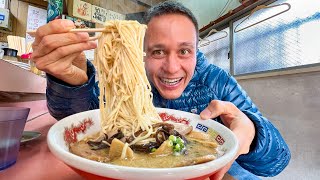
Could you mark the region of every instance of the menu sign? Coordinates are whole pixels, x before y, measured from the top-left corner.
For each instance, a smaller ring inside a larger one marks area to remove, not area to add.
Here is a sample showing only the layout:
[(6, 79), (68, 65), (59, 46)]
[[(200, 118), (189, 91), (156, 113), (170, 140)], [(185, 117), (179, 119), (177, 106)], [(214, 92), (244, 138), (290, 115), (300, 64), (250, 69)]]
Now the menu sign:
[[(29, 5), (28, 8), (27, 26), (27, 30), (35, 30), (41, 26), (47, 23), (47, 10), (36, 7)], [(26, 42), (31, 42), (35, 39), (28, 34), (26, 34)]]
[(92, 22), (103, 24), (105, 24), (103, 23), (107, 20), (108, 10), (105, 9), (94, 5), (92, 5)]
[(9, 4), (8, 0), (0, 0), (0, 8), (6, 9), (7, 7), (8, 9), (8, 2)]
[(89, 3), (82, 1), (78, 0), (74, 0), (73, 3), (73, 11), (72, 15), (76, 17), (90, 21), (91, 19), (91, 11), (92, 5)]
[(110, 10), (108, 10), (107, 20), (125, 20), (125, 15), (123, 14), (118, 13)]
[[(73, 21), (75, 25), (76, 28), (93, 28), (97, 27), (95, 25), (95, 23), (88, 21), (83, 20), (79, 18), (69, 16), (65, 15), (62, 15), (62, 19), (68, 19)], [(94, 32), (89, 32), (89, 36), (91, 37), (96, 35), (95, 34)]]
[(92, 21), (98, 23), (103, 24), (108, 20), (123, 20), (125, 19), (125, 15), (109, 10), (93, 5), (92, 6)]

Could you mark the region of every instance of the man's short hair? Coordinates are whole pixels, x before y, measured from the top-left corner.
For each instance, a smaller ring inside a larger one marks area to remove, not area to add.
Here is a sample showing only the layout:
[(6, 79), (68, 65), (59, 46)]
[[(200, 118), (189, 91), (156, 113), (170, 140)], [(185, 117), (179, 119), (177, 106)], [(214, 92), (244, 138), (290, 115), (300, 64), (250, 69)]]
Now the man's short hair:
[(164, 2), (158, 4), (150, 8), (146, 13), (144, 19), (146, 24), (148, 24), (152, 19), (154, 17), (170, 14), (180, 14), (185, 16), (191, 20), (195, 27), (197, 38), (198, 41), (199, 33), (198, 24), (197, 20), (191, 11), (179, 2), (168, 1), (164, 1)]

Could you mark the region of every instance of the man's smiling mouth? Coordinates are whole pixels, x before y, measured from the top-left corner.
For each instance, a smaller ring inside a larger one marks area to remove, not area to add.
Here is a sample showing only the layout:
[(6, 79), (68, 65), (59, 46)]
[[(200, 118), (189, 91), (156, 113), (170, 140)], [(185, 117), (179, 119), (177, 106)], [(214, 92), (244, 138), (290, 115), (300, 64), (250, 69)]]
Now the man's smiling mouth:
[(178, 84), (183, 78), (178, 78), (170, 79), (164, 78), (160, 78), (160, 81), (165, 84), (171, 86)]

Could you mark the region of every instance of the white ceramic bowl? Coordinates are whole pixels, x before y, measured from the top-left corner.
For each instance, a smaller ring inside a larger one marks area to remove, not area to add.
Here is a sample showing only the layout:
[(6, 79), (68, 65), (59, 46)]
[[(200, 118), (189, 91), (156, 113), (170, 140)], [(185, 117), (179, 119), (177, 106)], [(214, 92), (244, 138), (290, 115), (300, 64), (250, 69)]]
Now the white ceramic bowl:
[(232, 160), (236, 154), (238, 147), (238, 142), (232, 131), (219, 123), (212, 120), (201, 120), (199, 116), (195, 114), (169, 109), (157, 108), (157, 110), (163, 120), (173, 119), (177, 122), (182, 122), (187, 123), (193, 126), (195, 130), (210, 133), (216, 140), (220, 144), (219, 149), (224, 151), (223, 155), (215, 160), (205, 163), (196, 165), (173, 168), (142, 168), (128, 167), (102, 163), (80, 157), (69, 152), (68, 144), (80, 140), (86, 136), (96, 133), (100, 130), (100, 114), (98, 109), (79, 113), (67, 117), (59, 121), (51, 127), (48, 133), (47, 140), (49, 148), (54, 155), (81, 175), (89, 179), (119, 179), (142, 180), (163, 180), (192, 179), (204, 179), (208, 177)]

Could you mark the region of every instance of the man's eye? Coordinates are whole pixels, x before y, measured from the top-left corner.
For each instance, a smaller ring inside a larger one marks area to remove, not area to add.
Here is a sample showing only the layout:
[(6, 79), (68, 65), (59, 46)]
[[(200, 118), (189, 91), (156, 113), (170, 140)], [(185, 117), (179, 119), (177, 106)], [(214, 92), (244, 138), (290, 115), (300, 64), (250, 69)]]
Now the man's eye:
[(190, 53), (191, 52), (187, 49), (184, 49), (180, 50), (180, 52), (181, 55), (186, 55)]
[(164, 54), (163, 50), (154, 50), (152, 54), (155, 55), (163, 55)]
[(152, 57), (157, 58), (155, 59), (160, 59), (165, 57), (165, 51), (161, 50), (155, 50), (153, 51), (152, 52)]

